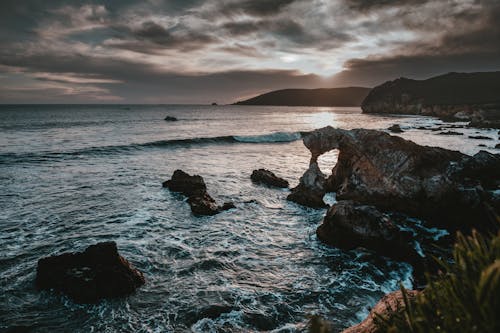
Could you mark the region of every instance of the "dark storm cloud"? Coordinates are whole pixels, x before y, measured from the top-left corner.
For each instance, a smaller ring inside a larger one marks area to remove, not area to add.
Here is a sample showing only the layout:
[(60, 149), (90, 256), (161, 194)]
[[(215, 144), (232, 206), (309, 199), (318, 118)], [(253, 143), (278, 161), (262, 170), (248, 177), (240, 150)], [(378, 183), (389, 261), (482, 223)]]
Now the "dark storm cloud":
[[(217, 39), (210, 35), (195, 31), (190, 30), (186, 27), (177, 26), (172, 29), (167, 29), (163, 26), (153, 21), (147, 21), (142, 23), (141, 27), (131, 31), (131, 36), (135, 37), (138, 41), (151, 43), (164, 48), (177, 48), (185, 51), (190, 50), (198, 49), (215, 42)], [(130, 41), (128, 45), (137, 50), (142, 47), (146, 49), (153, 48), (151, 45), (144, 45), (141, 43), (136, 44)], [(121, 47), (127, 46), (127, 42)]]
[(351, 9), (366, 11), (378, 9), (386, 7), (396, 7), (409, 5), (416, 6), (430, 1), (432, 0), (346, 0), (346, 2)]
[(285, 7), (298, 0), (246, 0), (244, 1), (234, 1), (221, 5), (218, 9), (219, 12), (227, 15), (230, 14), (235, 14), (242, 13), (255, 16), (265, 16), (276, 15), (286, 8)]

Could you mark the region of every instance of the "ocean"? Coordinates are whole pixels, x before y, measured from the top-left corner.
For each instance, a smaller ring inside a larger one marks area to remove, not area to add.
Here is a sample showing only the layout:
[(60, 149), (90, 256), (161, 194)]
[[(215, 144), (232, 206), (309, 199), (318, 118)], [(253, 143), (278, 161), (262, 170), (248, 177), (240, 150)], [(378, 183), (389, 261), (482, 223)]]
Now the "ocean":
[[(301, 141), (301, 133), (328, 125), (344, 128), (368, 128), (384, 130), (393, 124), (400, 124), (405, 131), (398, 135), (424, 145), (438, 146), (473, 154), (483, 149), (499, 153), (494, 147), (498, 142), (497, 131), (468, 128), (446, 128), (464, 135), (439, 135), (441, 121), (430, 117), (365, 115), (358, 108), (227, 106), (167, 105), (3, 105), (0, 109), (0, 329), (22, 325), (35, 332), (302, 332), (311, 315), (320, 315), (331, 321), (338, 330), (360, 322), (384, 293), (398, 289), (400, 283), (411, 288), (409, 265), (385, 259), (363, 250), (345, 251), (325, 246), (316, 239), (315, 231), (326, 211), (306, 208), (285, 200), (289, 191), (251, 184), (250, 175), (253, 169), (266, 168), (296, 185), (311, 157)], [(128, 297), (103, 301), (94, 305), (80, 305), (55, 292), (35, 290), (36, 261), (43, 257), (69, 251), (80, 251), (95, 242), (116, 240), (120, 254), (145, 274), (147, 283)], [(218, 202), (233, 201), (237, 208), (209, 217), (194, 217), (183, 196), (162, 188), (161, 183), (169, 178), (176, 169), (203, 176), (209, 192)], [(338, 151), (321, 156), (320, 167), (327, 174), (334, 165)], [(167, 115), (178, 117), (176, 122), (163, 121)], [(468, 138), (474, 135), (489, 136), (492, 140)], [(336, 200), (333, 193), (326, 198), (331, 204)]]

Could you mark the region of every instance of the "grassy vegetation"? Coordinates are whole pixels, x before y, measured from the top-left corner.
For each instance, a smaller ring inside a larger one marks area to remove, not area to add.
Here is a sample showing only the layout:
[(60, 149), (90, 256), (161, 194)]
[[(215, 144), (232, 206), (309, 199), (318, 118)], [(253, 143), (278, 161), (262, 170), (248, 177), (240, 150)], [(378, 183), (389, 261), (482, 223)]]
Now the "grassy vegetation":
[[(442, 263), (444, 272), (436, 277), (428, 277), (429, 283), (425, 290), (412, 301), (405, 297), (405, 307), (387, 318), (379, 317), (375, 320), (379, 332), (402, 333), (402, 332), (423, 333), (443, 332), (464, 333), (478, 332), (482, 333), (495, 332), (500, 332), (500, 233), (492, 237), (487, 237), (475, 232), (470, 236), (459, 235), (453, 251), (454, 261), (451, 265)], [(402, 292), (406, 294), (404, 287)]]

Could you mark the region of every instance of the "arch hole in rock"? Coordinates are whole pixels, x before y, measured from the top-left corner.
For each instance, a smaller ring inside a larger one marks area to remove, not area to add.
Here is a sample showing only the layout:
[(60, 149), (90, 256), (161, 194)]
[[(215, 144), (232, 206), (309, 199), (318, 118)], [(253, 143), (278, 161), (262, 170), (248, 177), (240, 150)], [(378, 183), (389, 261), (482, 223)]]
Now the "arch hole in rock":
[(323, 154), (319, 156), (318, 161), (318, 165), (320, 169), (323, 174), (328, 177), (332, 174), (332, 170), (333, 168), (336, 164), (338, 159), (339, 151), (338, 149), (334, 149), (330, 151)]

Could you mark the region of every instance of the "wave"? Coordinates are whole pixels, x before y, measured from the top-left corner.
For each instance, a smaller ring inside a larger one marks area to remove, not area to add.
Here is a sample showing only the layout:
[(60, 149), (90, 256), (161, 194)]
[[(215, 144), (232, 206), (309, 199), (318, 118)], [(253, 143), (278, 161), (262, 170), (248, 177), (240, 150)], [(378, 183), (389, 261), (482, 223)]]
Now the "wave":
[(143, 143), (135, 143), (124, 145), (118, 145), (94, 147), (84, 148), (67, 151), (49, 151), (37, 152), (15, 153), (0, 153), (0, 164), (10, 163), (31, 162), (40, 162), (57, 159), (78, 158), (86, 156), (97, 156), (107, 154), (120, 153), (144, 149), (145, 148), (155, 148), (197, 145), (224, 144), (238, 143), (243, 144), (279, 143), (292, 142), (301, 139), (305, 132), (277, 132), (268, 134), (244, 136), (230, 136), (208, 137), (162, 140)]

